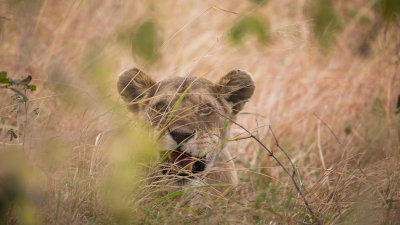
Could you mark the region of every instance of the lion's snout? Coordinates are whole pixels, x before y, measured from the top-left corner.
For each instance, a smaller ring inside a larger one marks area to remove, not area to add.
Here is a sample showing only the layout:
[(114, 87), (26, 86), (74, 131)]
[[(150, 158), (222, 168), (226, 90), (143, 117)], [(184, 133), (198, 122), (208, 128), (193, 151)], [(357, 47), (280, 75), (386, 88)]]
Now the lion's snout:
[(178, 145), (182, 145), (185, 141), (186, 142), (194, 136), (196, 132), (194, 131), (196, 130), (184, 129), (172, 129), (168, 128), (168, 131), (172, 138)]
[(187, 176), (190, 174), (198, 173), (204, 171), (206, 167), (205, 155), (201, 155), (191, 154), (193, 149), (193, 143), (189, 143), (189, 141), (195, 140), (196, 130), (185, 127), (169, 127), (167, 130), (169, 135), (174, 142), (176, 142), (176, 145), (173, 150), (168, 151), (168, 159), (170, 166), (169, 170), (164, 172), (164, 174), (175, 174), (183, 176)]

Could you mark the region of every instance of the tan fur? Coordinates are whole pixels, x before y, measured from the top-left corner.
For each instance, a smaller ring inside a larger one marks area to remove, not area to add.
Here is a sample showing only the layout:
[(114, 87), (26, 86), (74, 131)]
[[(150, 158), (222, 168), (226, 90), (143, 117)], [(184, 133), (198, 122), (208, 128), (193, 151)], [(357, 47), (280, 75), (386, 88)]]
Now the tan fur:
[[(140, 70), (133, 68), (122, 73), (119, 77), (118, 90), (122, 97), (128, 104), (128, 108), (148, 120), (155, 130), (164, 134), (162, 151), (177, 152), (180, 156), (185, 153), (188, 165), (179, 167), (181, 158), (176, 159), (170, 154), (170, 163), (182, 169), (175, 173), (179, 174), (183, 170), (188, 177), (180, 176), (175, 180), (178, 185), (224, 184), (236, 185), (238, 181), (234, 163), (226, 144), (229, 137), (229, 130), (230, 126), (225, 117), (234, 118), (237, 113), (242, 110), (245, 103), (253, 94), (255, 87), (250, 74), (240, 70), (233, 70), (223, 77), (215, 84), (203, 78), (197, 79), (193, 77), (176, 77), (157, 82)], [(184, 92), (187, 92), (172, 115), (171, 112)], [(168, 169), (165, 173), (171, 173), (172, 169)]]

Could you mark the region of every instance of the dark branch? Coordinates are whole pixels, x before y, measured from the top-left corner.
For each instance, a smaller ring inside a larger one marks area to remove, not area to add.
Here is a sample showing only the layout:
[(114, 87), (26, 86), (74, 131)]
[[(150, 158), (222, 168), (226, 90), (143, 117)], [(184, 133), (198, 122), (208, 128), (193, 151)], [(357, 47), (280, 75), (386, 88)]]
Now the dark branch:
[[(299, 185), (295, 179), (294, 174), (292, 175), (289, 171), (282, 163), (274, 154), (269, 148), (264, 145), (265, 144), (258, 139), (255, 135), (240, 124), (236, 122), (232, 119), (227, 116), (220, 113), (214, 110), (216, 113), (228, 120), (232, 123), (238, 126), (250, 135), (251, 136), (248, 137), (253, 139), (257, 142), (268, 152), (270, 157), (272, 157), (285, 172), (291, 179), (297, 191), (301, 197), (305, 205), (311, 216), (314, 220), (316, 224), (320, 225), (321, 223), (318, 219), (313, 211), (310, 206), (304, 194), (301, 190)], [(289, 157), (286, 153), (283, 148), (281, 148), (275, 136), (274, 134), (274, 136), (275, 140), (278, 147), (286, 156), (290, 162), (293, 168), (295, 169), (293, 162), (291, 161)], [(271, 132), (272, 130), (270, 126)]]

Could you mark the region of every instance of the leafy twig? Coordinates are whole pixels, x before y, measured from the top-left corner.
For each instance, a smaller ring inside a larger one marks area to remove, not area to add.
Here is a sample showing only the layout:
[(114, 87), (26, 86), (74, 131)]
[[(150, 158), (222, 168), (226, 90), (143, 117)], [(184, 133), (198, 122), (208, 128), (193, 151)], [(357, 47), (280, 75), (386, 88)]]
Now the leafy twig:
[[(26, 78), (19, 80), (21, 79), (14, 79), (10, 77), (7, 77), (7, 72), (5, 71), (1, 71), (0, 74), (0, 84), (4, 84), (0, 88), (5, 88), (10, 90), (14, 92), (18, 95), (22, 97), (23, 102), (25, 110), (24, 134), (23, 137), (22, 147), (24, 150), (25, 142), (26, 132), (28, 120), (28, 100), (29, 100), (26, 94), (26, 92), (28, 89), (32, 91), (36, 91), (36, 85), (29, 85), (32, 80), (32, 76), (28, 75)], [(10, 141), (11, 141), (18, 136), (17, 135), (11, 131), (9, 131), (10, 135)], [(23, 87), (19, 89), (15, 87)]]
[(28, 90), (35, 91), (36, 89), (36, 85), (29, 85), (32, 79), (32, 76), (29, 75), (25, 78), (21, 80), (17, 79), (13, 79), (9, 77), (7, 77), (7, 72), (4, 71), (0, 72), (0, 84), (5, 84), (4, 86), (0, 86), (0, 88), (5, 88), (9, 89), (13, 91), (19, 95), (23, 98), (24, 102), (28, 102), (28, 98), (25, 93), (11, 86), (23, 86), (23, 87), (25, 90), (30, 89)]
[(24, 102), (27, 102), (28, 101), (28, 97), (22, 92), (19, 90), (12, 87), (5, 87), (13, 91), (22, 97)]

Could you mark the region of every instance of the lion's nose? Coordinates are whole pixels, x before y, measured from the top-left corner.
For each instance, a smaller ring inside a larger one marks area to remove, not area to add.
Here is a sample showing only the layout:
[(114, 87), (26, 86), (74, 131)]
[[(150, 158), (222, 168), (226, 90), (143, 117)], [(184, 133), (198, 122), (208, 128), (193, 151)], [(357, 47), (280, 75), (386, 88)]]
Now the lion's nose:
[(183, 143), (181, 142), (187, 141), (194, 136), (195, 132), (195, 131), (190, 132), (186, 130), (182, 130), (178, 129), (171, 131), (168, 129), (172, 137), (176, 142), (178, 144)]

